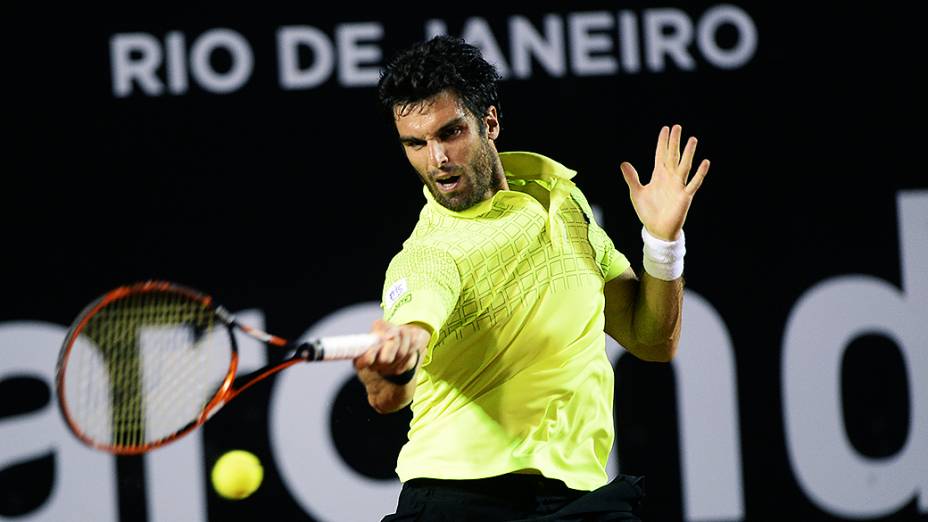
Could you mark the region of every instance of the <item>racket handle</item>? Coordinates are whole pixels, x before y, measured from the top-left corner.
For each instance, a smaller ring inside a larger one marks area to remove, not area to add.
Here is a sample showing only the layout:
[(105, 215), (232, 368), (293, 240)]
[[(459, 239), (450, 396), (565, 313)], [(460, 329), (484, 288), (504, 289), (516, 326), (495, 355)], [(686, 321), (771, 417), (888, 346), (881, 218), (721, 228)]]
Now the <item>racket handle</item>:
[(379, 337), (373, 334), (353, 334), (347, 335), (324, 337), (312, 340), (300, 346), (301, 355), (311, 361), (352, 359), (362, 354), (379, 341)]

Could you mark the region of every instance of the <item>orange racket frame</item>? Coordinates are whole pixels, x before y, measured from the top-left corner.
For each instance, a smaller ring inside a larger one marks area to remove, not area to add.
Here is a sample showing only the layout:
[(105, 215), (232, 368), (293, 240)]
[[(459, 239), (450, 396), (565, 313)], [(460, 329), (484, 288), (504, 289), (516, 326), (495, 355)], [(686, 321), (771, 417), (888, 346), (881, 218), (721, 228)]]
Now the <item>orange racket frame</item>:
[[(377, 343), (380, 339), (372, 334), (357, 334), (319, 338), (293, 345), (285, 339), (238, 322), (233, 314), (215, 303), (211, 297), (190, 288), (167, 281), (144, 281), (111, 290), (86, 307), (71, 326), (60, 351), (56, 369), (56, 394), (60, 411), (68, 427), (77, 438), (90, 447), (118, 455), (135, 455), (145, 453), (179, 439), (193, 431), (207, 421), (225, 405), (245, 390), (267, 378), (295, 364), (315, 361), (349, 359), (359, 356)], [(172, 434), (153, 441), (138, 445), (110, 444), (99, 441), (88, 435), (75, 419), (70, 410), (65, 384), (70, 353), (76, 341), (91, 319), (110, 304), (128, 296), (155, 292), (179, 294), (196, 302), (213, 313), (228, 330), (231, 354), (229, 369), (215, 392), (196, 418)], [(235, 328), (265, 343), (282, 348), (291, 348), (291, 352), (281, 362), (266, 366), (254, 372), (237, 377), (238, 363), (238, 349), (234, 333)], [(236, 378), (247, 379), (241, 386), (233, 387)]]

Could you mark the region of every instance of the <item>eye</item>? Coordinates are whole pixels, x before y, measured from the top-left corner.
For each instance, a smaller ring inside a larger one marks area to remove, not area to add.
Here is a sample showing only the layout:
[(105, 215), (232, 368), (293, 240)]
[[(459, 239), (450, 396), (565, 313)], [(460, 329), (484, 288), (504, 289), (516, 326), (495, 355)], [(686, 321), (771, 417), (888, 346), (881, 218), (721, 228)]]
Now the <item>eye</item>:
[(457, 126), (448, 130), (442, 134), (442, 139), (448, 139), (456, 137), (462, 134), (464, 131), (463, 127)]

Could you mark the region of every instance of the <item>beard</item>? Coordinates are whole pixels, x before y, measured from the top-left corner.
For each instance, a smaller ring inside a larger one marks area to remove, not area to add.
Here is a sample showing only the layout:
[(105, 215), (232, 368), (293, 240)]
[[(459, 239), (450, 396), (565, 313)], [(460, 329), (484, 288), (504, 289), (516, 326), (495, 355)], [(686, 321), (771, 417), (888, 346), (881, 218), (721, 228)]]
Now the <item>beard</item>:
[[(501, 188), (504, 175), (496, 158), (495, 151), (488, 142), (483, 141), (472, 160), (466, 165), (449, 167), (440, 171), (434, 170), (429, 173), (430, 177), (423, 180), (436, 202), (448, 209), (454, 211), (460, 211), (465, 210), (491, 197)], [(442, 173), (450, 173), (456, 176), (460, 176), (459, 186), (450, 192), (442, 192), (436, 185), (434, 177)]]

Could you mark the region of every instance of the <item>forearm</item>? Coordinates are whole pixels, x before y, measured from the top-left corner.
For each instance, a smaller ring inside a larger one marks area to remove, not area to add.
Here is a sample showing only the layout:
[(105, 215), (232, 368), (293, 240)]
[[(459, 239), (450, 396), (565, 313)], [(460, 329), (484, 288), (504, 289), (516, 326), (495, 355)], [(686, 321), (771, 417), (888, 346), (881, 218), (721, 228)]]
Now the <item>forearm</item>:
[[(655, 152), (655, 166), (648, 184), (642, 185), (636, 169), (626, 162), (621, 165), (622, 172), (629, 189), (632, 203), (642, 224), (644, 274), (638, 286), (631, 277), (617, 278), (617, 283), (606, 283), (612, 299), (607, 295), (607, 312), (612, 312), (612, 326), (607, 315), (607, 324), (620, 342), (627, 340), (632, 347), (623, 344), (642, 359), (656, 361), (669, 361), (675, 354), (680, 336), (683, 289), (683, 258), (686, 252), (683, 226), (693, 198), (709, 170), (709, 160), (702, 160), (691, 179), (689, 174), (692, 167), (697, 141), (695, 137), (689, 137), (681, 154), (680, 150), (682, 127), (676, 124), (671, 128), (661, 127)], [(616, 312), (631, 311), (631, 322), (625, 322)], [(621, 304), (621, 298), (632, 296), (632, 305), (627, 308)]]
[(422, 354), (426, 351), (431, 335), (430, 329), (425, 324), (413, 323), (398, 326), (377, 320), (372, 331), (380, 337), (380, 341), (365, 353), (354, 360), (355, 368), (359, 379), (365, 387), (370, 405), (380, 413), (390, 413), (403, 408), (412, 401), (415, 389), (415, 374), (422, 363)]
[(635, 350), (637, 357), (651, 361), (669, 361), (675, 354), (680, 337), (682, 317), (683, 277), (669, 281), (665, 281), (651, 276), (645, 272), (642, 276), (635, 301), (632, 325), (633, 334), (638, 345)]

